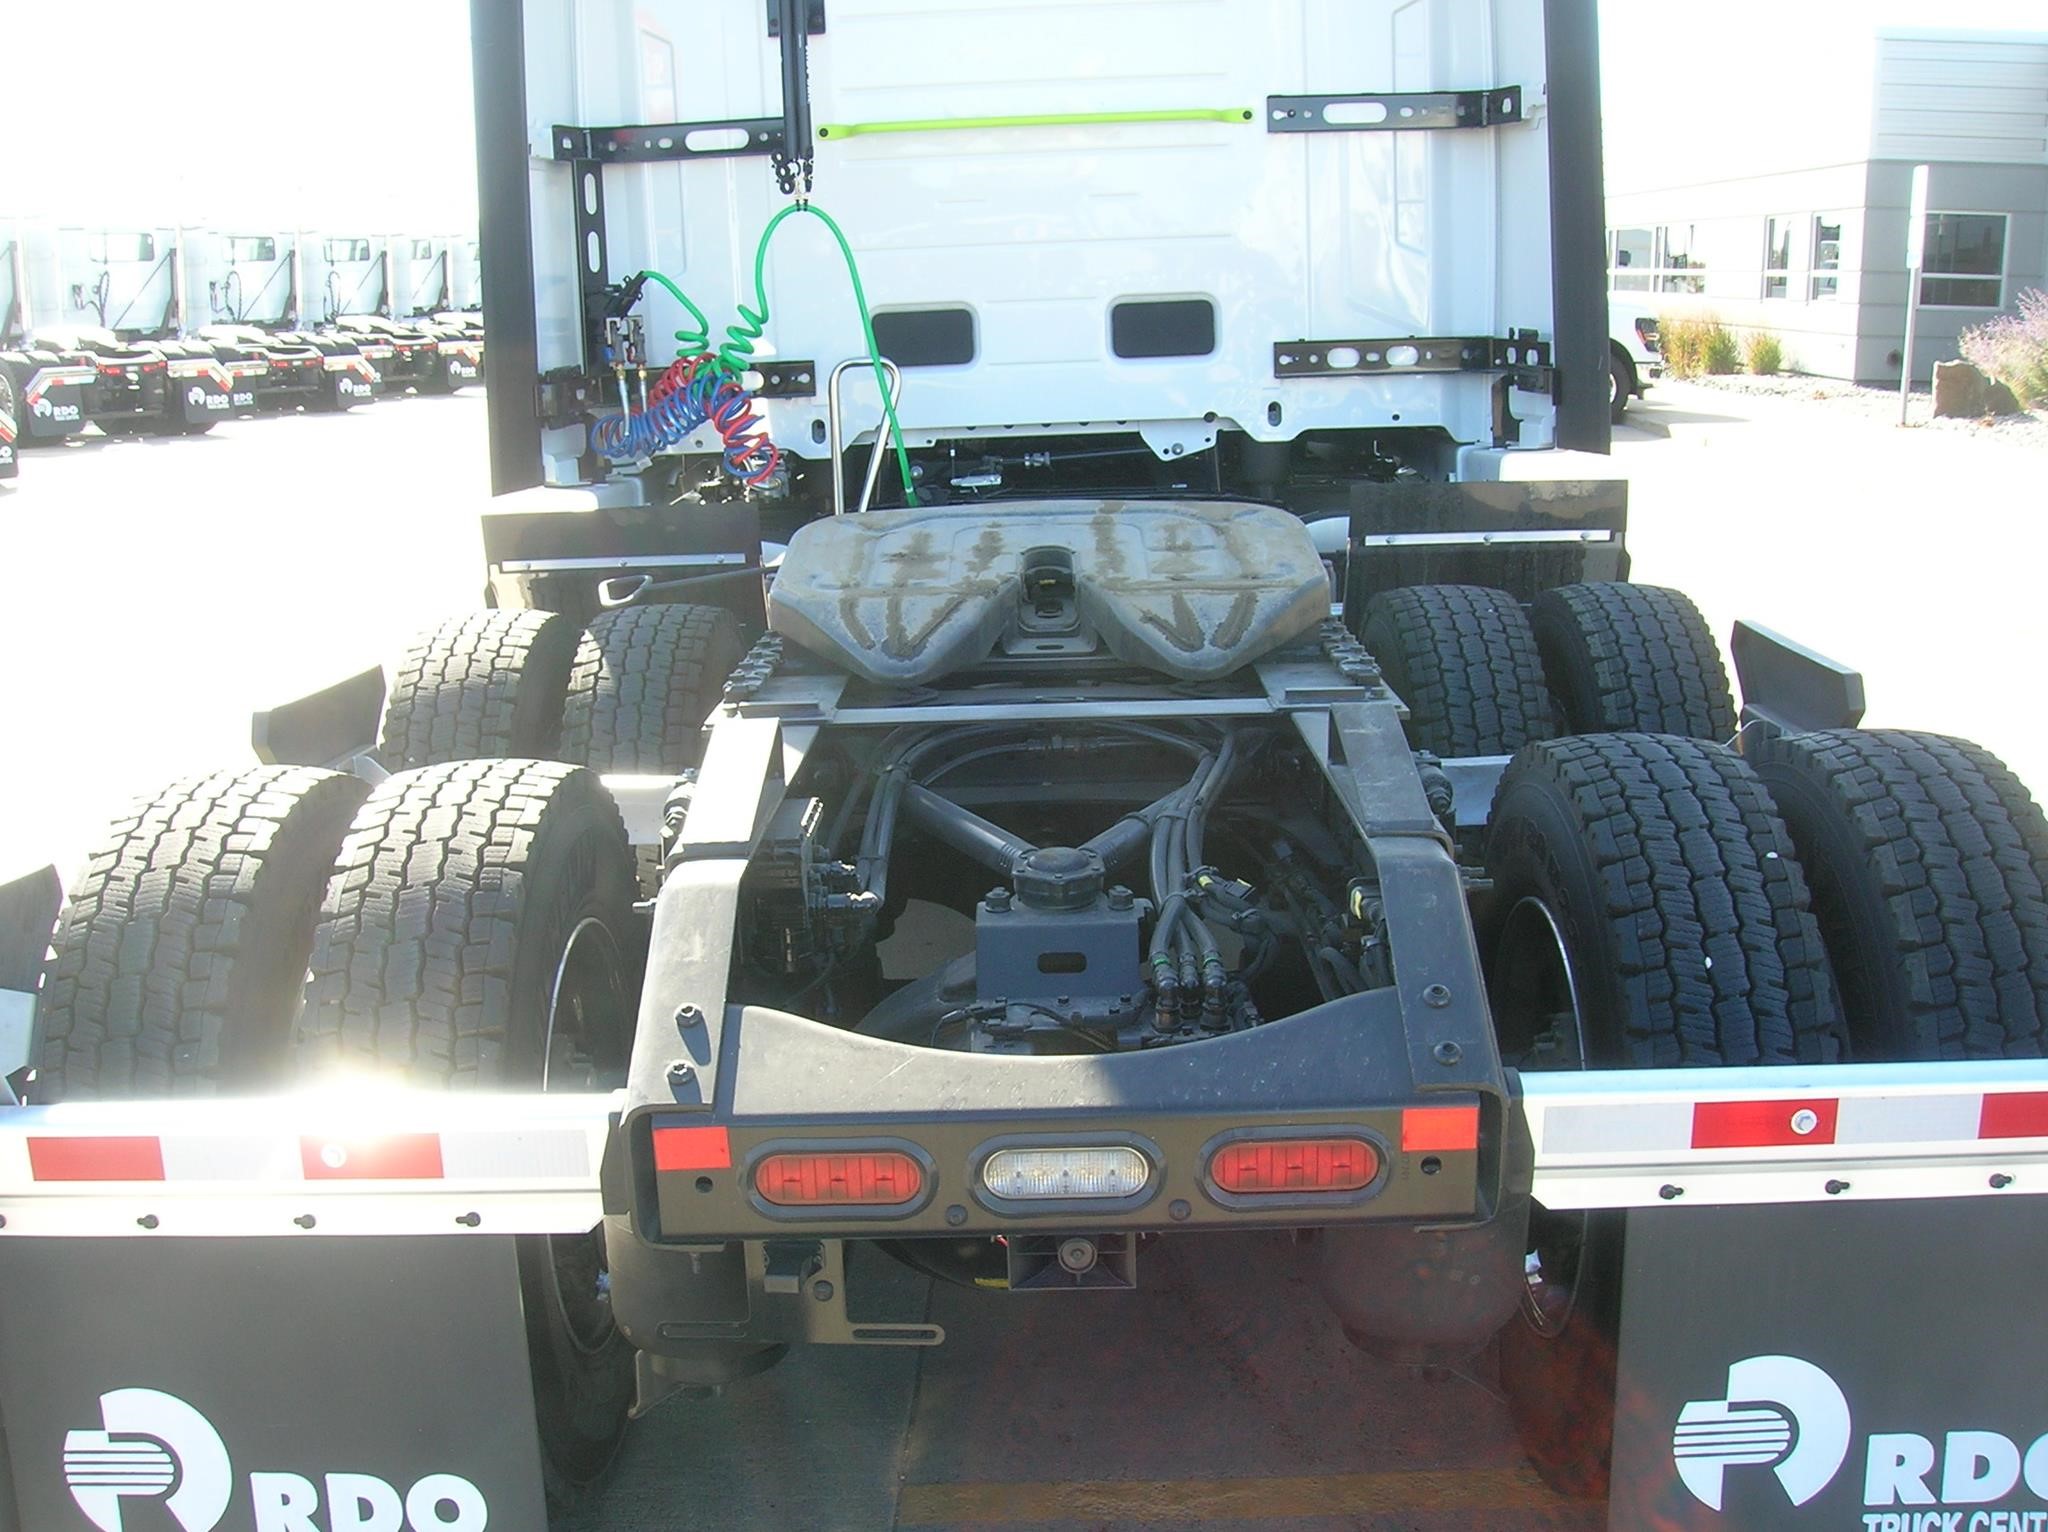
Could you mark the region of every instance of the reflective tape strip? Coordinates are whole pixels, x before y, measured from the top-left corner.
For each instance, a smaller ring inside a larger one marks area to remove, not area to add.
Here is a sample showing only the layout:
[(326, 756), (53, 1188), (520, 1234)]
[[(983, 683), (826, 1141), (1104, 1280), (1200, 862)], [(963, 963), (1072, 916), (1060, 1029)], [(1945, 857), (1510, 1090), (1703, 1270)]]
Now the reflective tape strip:
[(1834, 1140), (1839, 1145), (1880, 1145), (1905, 1139), (1917, 1142), (1950, 1142), (1976, 1139), (1984, 1096), (1917, 1097), (1888, 1095), (1842, 1100)]
[(337, 1180), (443, 1180), (442, 1143), (437, 1133), (384, 1135), (370, 1138), (303, 1137), (300, 1141), (300, 1163), (305, 1178), (310, 1181)]
[(1476, 1105), (1447, 1107), (1409, 1108), (1402, 1112), (1402, 1151), (1407, 1152), (1447, 1152), (1476, 1150), (1479, 1142), (1479, 1113)]
[(96, 382), (98, 374), (95, 367), (80, 365), (41, 368), (32, 375), (24, 387), (24, 398), (30, 405), (40, 400), (49, 387), (82, 386)]
[(1553, 1154), (1578, 1155), (1606, 1152), (1655, 1152), (1686, 1142), (1691, 1129), (1693, 1106), (1684, 1102), (1633, 1103), (1613, 1101), (1594, 1104), (1555, 1104), (1544, 1113), (1541, 1149)]
[(595, 1177), (597, 1167), (588, 1133), (574, 1130), (509, 1130), (497, 1132), (482, 1131), (443, 1137), (441, 1147), (446, 1177), (460, 1181), (513, 1178), (541, 1181), (584, 1180)]
[(1839, 1104), (1835, 1099), (1810, 1099), (1720, 1102), (1702, 1103), (1694, 1107), (1690, 1149), (1713, 1149), (1796, 1146), (1802, 1144), (1826, 1144), (1833, 1143)]
[(730, 1168), (732, 1162), (728, 1130), (722, 1126), (693, 1126), (689, 1127), (656, 1127), (652, 1134), (656, 1170), (661, 1171), (686, 1171)]
[[(233, 1133), (184, 1133), (167, 1136), (38, 1136), (26, 1138), (28, 1179), (39, 1183), (85, 1181), (150, 1181), (167, 1183), (253, 1183), (418, 1180), (542, 1182), (584, 1182), (595, 1176), (596, 1164), (588, 1131), (573, 1129), (507, 1129), (454, 1134), (304, 1135), (289, 1139)], [(0, 1186), (8, 1179), (0, 1162)]]
[(1977, 1135), (1983, 1139), (2048, 1138), (2048, 1092), (1987, 1095), (1983, 1100)]
[(27, 1145), (32, 1178), (39, 1183), (163, 1181), (164, 1165), (160, 1141), (151, 1135), (116, 1137), (31, 1137)]
[(1966, 1094), (1914, 1096), (1786, 1097), (1700, 1102), (1555, 1101), (1542, 1105), (1539, 1149), (1554, 1155), (1653, 1154), (1688, 1151), (1837, 1146), (1880, 1147), (2048, 1138), (2048, 1092), (1974, 1092)]

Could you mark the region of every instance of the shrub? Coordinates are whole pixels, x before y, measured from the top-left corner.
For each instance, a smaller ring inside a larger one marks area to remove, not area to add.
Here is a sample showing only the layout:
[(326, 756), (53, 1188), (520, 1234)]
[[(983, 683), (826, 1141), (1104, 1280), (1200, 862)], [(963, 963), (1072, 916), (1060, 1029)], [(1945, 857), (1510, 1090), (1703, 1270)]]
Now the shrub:
[(1706, 374), (1718, 376), (1730, 375), (1739, 371), (1741, 366), (1741, 348), (1734, 334), (1717, 321), (1711, 321), (1702, 352), (1702, 365)]
[(1734, 336), (1718, 318), (1709, 315), (1660, 316), (1659, 329), (1660, 347), (1667, 371), (1673, 376), (1683, 378), (1697, 377), (1703, 373), (1721, 375), (1738, 371), (1740, 363), (1740, 349)]
[(1991, 377), (2005, 384), (2023, 404), (2048, 401), (2048, 293), (2034, 289), (2020, 293), (2017, 313), (1999, 316), (1983, 325), (1964, 331), (1959, 342), (1963, 357)]
[(1783, 370), (1784, 362), (1783, 348), (1777, 337), (1769, 332), (1757, 331), (1749, 334), (1745, 339), (1743, 349), (1748, 372), (1760, 376), (1775, 376)]

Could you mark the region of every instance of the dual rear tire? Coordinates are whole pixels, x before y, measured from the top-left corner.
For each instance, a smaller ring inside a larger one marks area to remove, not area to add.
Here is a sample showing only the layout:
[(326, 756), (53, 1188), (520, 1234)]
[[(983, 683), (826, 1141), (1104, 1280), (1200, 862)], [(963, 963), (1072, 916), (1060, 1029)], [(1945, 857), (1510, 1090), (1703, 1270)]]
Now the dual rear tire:
[(1407, 734), (1414, 748), (1443, 756), (1505, 755), (1558, 734), (1645, 732), (1727, 741), (1736, 733), (1736, 706), (1718, 647), (1697, 607), (1679, 591), (1621, 582), (1566, 585), (1543, 592), (1526, 608), (1507, 591), (1468, 585), (1403, 586), (1369, 598), (1360, 617), (1360, 637), (1410, 711)]
[[(1838, 731), (1753, 741), (1746, 757), (1709, 742), (1650, 734), (1597, 735), (1532, 744), (1513, 760), (1496, 794), (1486, 857), (1495, 892), (1481, 933), (1503, 1061), (1518, 1069), (1611, 1069), (2040, 1057), (2048, 1029), (2048, 821), (2013, 776), (1982, 749), (1938, 736)], [(1551, 1485), (1572, 1495), (1603, 1495), (1609, 1475), (1624, 1226), (1621, 1214), (1558, 1214), (1534, 1210), (1523, 1313), (1500, 1336), (1501, 1379), (1526, 1450)]]
[[(529, 761), (464, 761), (395, 774), (371, 791), (352, 777), (300, 768), (262, 768), (182, 782), (138, 808), (91, 863), (60, 920), (46, 979), (37, 1101), (255, 1093), (340, 1070), (380, 1074), (417, 1087), (477, 1090), (605, 1090), (624, 1083), (637, 995), (633, 860), (617, 810), (594, 773), (564, 763)], [(600, 1476), (615, 1455), (634, 1393), (633, 1354), (610, 1318), (601, 1235), (522, 1237), (519, 1261), (546, 1481), (557, 1504)]]
[(378, 752), (392, 771), (474, 758), (560, 758), (603, 771), (678, 772), (696, 764), (701, 752), (701, 725), (720, 698), (723, 683), (744, 652), (739, 627), (729, 611), (707, 606), (668, 604), (628, 607), (603, 613), (585, 630), (557, 612), (490, 610), (453, 619), (417, 637), (395, 668)]

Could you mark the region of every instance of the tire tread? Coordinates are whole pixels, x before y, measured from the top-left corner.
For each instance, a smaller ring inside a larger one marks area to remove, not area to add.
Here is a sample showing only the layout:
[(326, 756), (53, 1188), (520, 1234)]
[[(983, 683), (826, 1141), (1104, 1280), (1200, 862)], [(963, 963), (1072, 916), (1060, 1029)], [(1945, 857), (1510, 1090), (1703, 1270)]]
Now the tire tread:
[(1555, 732), (1541, 658), (1526, 611), (1509, 593), (1480, 586), (1440, 584), (1401, 587), (1377, 594), (1366, 603), (1360, 627), (1361, 639), (1382, 665), (1390, 683), (1411, 711), (1406, 730), (1413, 747), (1446, 757), (1507, 754)]

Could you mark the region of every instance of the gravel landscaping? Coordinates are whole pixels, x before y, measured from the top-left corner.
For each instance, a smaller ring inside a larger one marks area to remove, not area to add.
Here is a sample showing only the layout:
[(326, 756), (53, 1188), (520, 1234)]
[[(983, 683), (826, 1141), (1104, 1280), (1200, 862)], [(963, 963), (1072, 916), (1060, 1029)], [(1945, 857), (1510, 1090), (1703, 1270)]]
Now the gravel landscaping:
[[(1674, 402), (1679, 389), (1696, 388), (1708, 392), (1819, 403), (1839, 418), (1861, 416), (1876, 424), (1897, 428), (1899, 403), (1897, 388), (1855, 384), (1832, 379), (1787, 375), (1776, 376), (1726, 375), (1660, 381), (1653, 387), (1652, 400), (1661, 392)], [(1907, 428), (1980, 435), (2048, 450), (2048, 411), (2037, 409), (2013, 416), (1972, 419), (1933, 419), (1929, 389), (1915, 388)]]

